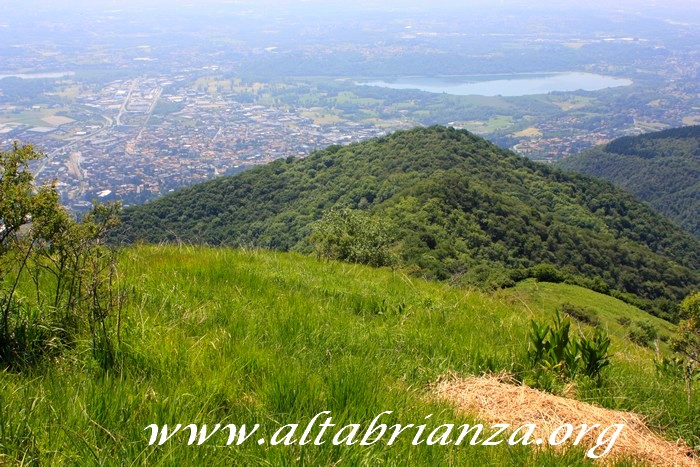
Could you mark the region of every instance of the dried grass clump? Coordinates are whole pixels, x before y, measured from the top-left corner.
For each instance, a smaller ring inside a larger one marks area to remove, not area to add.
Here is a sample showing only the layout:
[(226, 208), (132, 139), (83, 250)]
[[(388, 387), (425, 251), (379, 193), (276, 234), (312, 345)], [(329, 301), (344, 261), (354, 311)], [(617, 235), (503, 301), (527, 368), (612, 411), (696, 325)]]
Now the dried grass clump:
[[(691, 449), (680, 440), (675, 444), (665, 440), (651, 431), (645, 424), (639, 415), (632, 413), (605, 409), (583, 402), (557, 396), (521, 385), (503, 375), (491, 375), (489, 376), (461, 378), (454, 376), (443, 377), (435, 383), (434, 392), (438, 399), (446, 401), (456, 405), (459, 411), (475, 415), (489, 423), (508, 423), (513, 428), (530, 423), (537, 424), (539, 433), (550, 433), (559, 426), (569, 423), (575, 426), (599, 424), (604, 427), (620, 423), (626, 424), (611, 452), (598, 460), (607, 463), (622, 458), (633, 458), (646, 464), (669, 466), (667, 465), (690, 466), (698, 465), (698, 459)], [(588, 448), (594, 446), (598, 431), (595, 436), (587, 436), (582, 443), (589, 442)], [(569, 441), (560, 447), (566, 447)]]

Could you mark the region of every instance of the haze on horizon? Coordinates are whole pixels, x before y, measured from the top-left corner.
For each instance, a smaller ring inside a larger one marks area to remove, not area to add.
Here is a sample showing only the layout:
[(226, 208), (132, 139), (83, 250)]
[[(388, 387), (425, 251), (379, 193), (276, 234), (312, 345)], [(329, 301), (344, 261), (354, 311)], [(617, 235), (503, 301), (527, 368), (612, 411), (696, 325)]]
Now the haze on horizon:
[(613, 2), (602, 0), (590, 0), (582, 4), (577, 0), (444, 0), (427, 4), (419, 0), (251, 0), (87, 0), (4, 0), (2, 3), (11, 8), (27, 11), (34, 10), (72, 10), (110, 8), (121, 9), (162, 7), (167, 8), (180, 7), (215, 8), (228, 5), (236, 6), (290, 9), (314, 7), (326, 9), (336, 9), (351, 10), (368, 8), (375, 9), (392, 9), (401, 8), (427, 10), (483, 8), (490, 9), (497, 9), (513, 7), (560, 10), (567, 9), (599, 9), (611, 11), (625, 9), (642, 11), (648, 8), (654, 9), (659, 8), (674, 10), (699, 10), (700, 6), (695, 0), (617, 0)]

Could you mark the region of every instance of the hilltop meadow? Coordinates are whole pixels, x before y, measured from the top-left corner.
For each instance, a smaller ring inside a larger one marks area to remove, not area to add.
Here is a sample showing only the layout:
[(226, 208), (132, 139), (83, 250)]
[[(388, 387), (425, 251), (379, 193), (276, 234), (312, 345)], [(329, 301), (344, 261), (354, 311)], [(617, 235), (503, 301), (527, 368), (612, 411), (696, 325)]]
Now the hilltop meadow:
[[(246, 465), (332, 464), (509, 465), (574, 465), (588, 463), (580, 448), (560, 452), (517, 446), (411, 446), (407, 439), (388, 446), (271, 446), (254, 443), (227, 447), (221, 445), (185, 446), (183, 441), (148, 447), (146, 426), (153, 423), (258, 423), (267, 434), (287, 423), (306, 423), (314, 413), (331, 410), (335, 424), (367, 423), (382, 411), (393, 410), (386, 423), (416, 423), (432, 412), (435, 426), (442, 423), (476, 423), (477, 418), (458, 414), (455, 407), (431, 397), (431, 383), (447, 373), (466, 375), (505, 371), (520, 379), (527, 379), (528, 320), (549, 320), (561, 303), (578, 301), (600, 312), (601, 326), (611, 331), (612, 361), (599, 384), (584, 378), (565, 390), (568, 396), (607, 408), (634, 411), (646, 417), (649, 425), (671, 442), (682, 436), (689, 444), (697, 444), (700, 421), (697, 396), (693, 394), (693, 410), (688, 409), (683, 381), (668, 379), (654, 370), (654, 350), (629, 342), (618, 319), (648, 320), (666, 333), (672, 326), (616, 299), (575, 286), (528, 281), (515, 288), (491, 294), (412, 278), (397, 270), (317, 260), (300, 254), (218, 248), (174, 246), (138, 246), (122, 251), (120, 285), (129, 291), (128, 306), (122, 311), (120, 339), (112, 366), (105, 368), (94, 358), (90, 339), (79, 340), (73, 348), (26, 371), (0, 373), (0, 457), (5, 463), (67, 465), (75, 464), (190, 465), (204, 463)], [(577, 333), (591, 334), (590, 325), (574, 324)]]

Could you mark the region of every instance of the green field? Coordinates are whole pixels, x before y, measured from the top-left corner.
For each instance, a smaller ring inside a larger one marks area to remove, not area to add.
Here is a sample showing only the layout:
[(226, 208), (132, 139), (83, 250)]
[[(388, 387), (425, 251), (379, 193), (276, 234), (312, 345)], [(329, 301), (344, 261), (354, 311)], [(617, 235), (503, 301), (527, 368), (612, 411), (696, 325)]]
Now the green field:
[(33, 126), (48, 127), (53, 127), (42, 119), (55, 115), (63, 109), (48, 109), (43, 107), (39, 109), (32, 109), (15, 112), (8, 112), (0, 114), (0, 123), (15, 123)]
[(488, 133), (509, 128), (513, 123), (513, 117), (500, 115), (484, 121), (470, 121), (464, 122), (459, 126), (461, 126), (470, 131), (480, 133)]
[(317, 125), (322, 125), (335, 124), (340, 122), (344, 120), (335, 114), (331, 111), (325, 109), (313, 108), (309, 110), (301, 112), (300, 115), (306, 118), (313, 120), (313, 123)]
[(579, 110), (589, 106), (597, 100), (595, 98), (582, 96), (572, 95), (568, 95), (566, 96), (559, 96), (549, 97), (548, 101), (555, 105), (559, 107), (564, 111)]
[[(657, 376), (652, 365), (653, 352), (626, 341), (614, 318), (623, 315), (634, 319), (651, 318), (637, 309), (611, 298), (573, 286), (526, 282), (511, 290), (490, 295), (411, 278), (401, 272), (318, 260), (297, 254), (190, 247), (141, 246), (124, 251), (121, 279), (129, 286), (130, 298), (123, 324), (117, 366), (105, 372), (93, 361), (88, 341), (79, 343), (66, 355), (24, 373), (0, 372), (0, 463), (27, 465), (359, 465), (575, 465), (583, 462), (582, 451), (534, 451), (524, 446), (413, 446), (406, 440), (389, 447), (381, 443), (370, 446), (272, 446), (253, 443), (228, 447), (215, 443), (192, 447), (173, 441), (159, 447), (148, 447), (145, 426), (154, 423), (258, 423), (267, 435), (286, 423), (304, 423), (317, 412), (331, 410), (335, 424), (366, 423), (384, 410), (394, 411), (386, 423), (416, 423), (432, 412), (434, 424), (475, 422), (456, 413), (453, 407), (431, 400), (429, 384), (448, 372), (466, 375), (496, 371), (521, 372), (524, 366), (529, 318), (548, 319), (561, 301), (581, 302), (596, 309), (611, 331), (615, 355), (599, 389), (581, 380), (570, 395), (605, 407), (640, 412), (654, 429), (674, 442), (679, 436), (698, 444), (699, 411), (688, 412), (683, 384)], [(665, 332), (673, 330), (666, 323), (655, 321)]]

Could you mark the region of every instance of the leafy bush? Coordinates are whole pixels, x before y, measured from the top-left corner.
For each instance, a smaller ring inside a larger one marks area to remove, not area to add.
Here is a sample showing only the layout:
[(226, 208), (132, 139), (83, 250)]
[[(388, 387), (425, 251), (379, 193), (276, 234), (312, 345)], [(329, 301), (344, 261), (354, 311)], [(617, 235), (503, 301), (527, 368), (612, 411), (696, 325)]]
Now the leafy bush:
[(534, 278), (539, 282), (546, 282), (559, 283), (563, 282), (566, 278), (565, 274), (559, 270), (556, 266), (547, 263), (543, 263), (536, 266), (530, 269), (530, 277)]
[(658, 338), (658, 332), (655, 326), (649, 322), (637, 321), (629, 332), (627, 337), (631, 341), (638, 345), (645, 347), (651, 347), (652, 343)]
[(654, 360), (655, 367), (659, 375), (684, 381), (687, 399), (688, 412), (692, 410), (693, 383), (700, 380), (700, 367), (693, 360), (686, 357), (668, 357), (664, 356)]
[(681, 304), (680, 309), (682, 320), (674, 337), (672, 345), (673, 349), (700, 366), (700, 291), (688, 296)]
[(596, 327), (600, 326), (600, 319), (597, 312), (586, 307), (572, 304), (567, 302), (562, 304), (560, 308), (560, 312), (571, 317), (580, 322)]
[(522, 273), (518, 270), (510, 270), (498, 264), (481, 263), (469, 269), (464, 275), (460, 277), (459, 284), (472, 286), (485, 291), (492, 291), (516, 286), (517, 281), (522, 279)]
[(44, 355), (75, 344), (83, 332), (90, 332), (95, 357), (103, 364), (109, 365), (113, 358), (112, 331), (107, 324), (108, 315), (120, 311), (123, 298), (117, 287), (115, 251), (104, 246), (103, 239), (107, 230), (117, 222), (118, 205), (104, 206), (95, 205), (92, 211), (79, 222), (75, 221), (60, 204), (58, 194), (51, 183), (35, 188), (33, 176), (28, 167), (29, 162), (42, 157), (30, 146), (19, 146), (15, 144), (12, 150), (0, 153), (0, 264), (0, 366), (18, 368), (36, 362)]
[(364, 211), (347, 209), (332, 209), (324, 214), (323, 218), (312, 225), (312, 234), (309, 239), (315, 246), (318, 256), (323, 258), (363, 264), (377, 267), (394, 265), (395, 259), (390, 248), (393, 242), (393, 237), (390, 228), (378, 218)]
[(631, 320), (630, 318), (625, 316), (622, 316), (617, 318), (618, 323), (622, 326), (626, 327), (630, 325), (631, 324)]
[(611, 292), (611, 288), (604, 280), (599, 277), (595, 277), (591, 278), (583, 276), (579, 274), (569, 274), (564, 282), (568, 284), (575, 285), (586, 288), (604, 294), (609, 295)]
[(568, 318), (561, 319), (561, 317), (558, 313), (553, 325), (541, 324), (532, 321), (531, 338), (532, 347), (529, 357), (534, 367), (539, 365), (548, 370), (552, 370), (566, 377), (572, 377), (578, 372), (578, 362), (574, 340), (570, 339), (570, 327), (571, 323)]
[(694, 382), (700, 380), (700, 291), (690, 295), (684, 299), (680, 306), (680, 311), (682, 319), (671, 342), (671, 348), (681, 356), (678, 358), (674, 359), (673, 363), (677, 370), (681, 370), (681, 375), (686, 382), (686, 386), (688, 409), (690, 412), (692, 403), (692, 387)]

